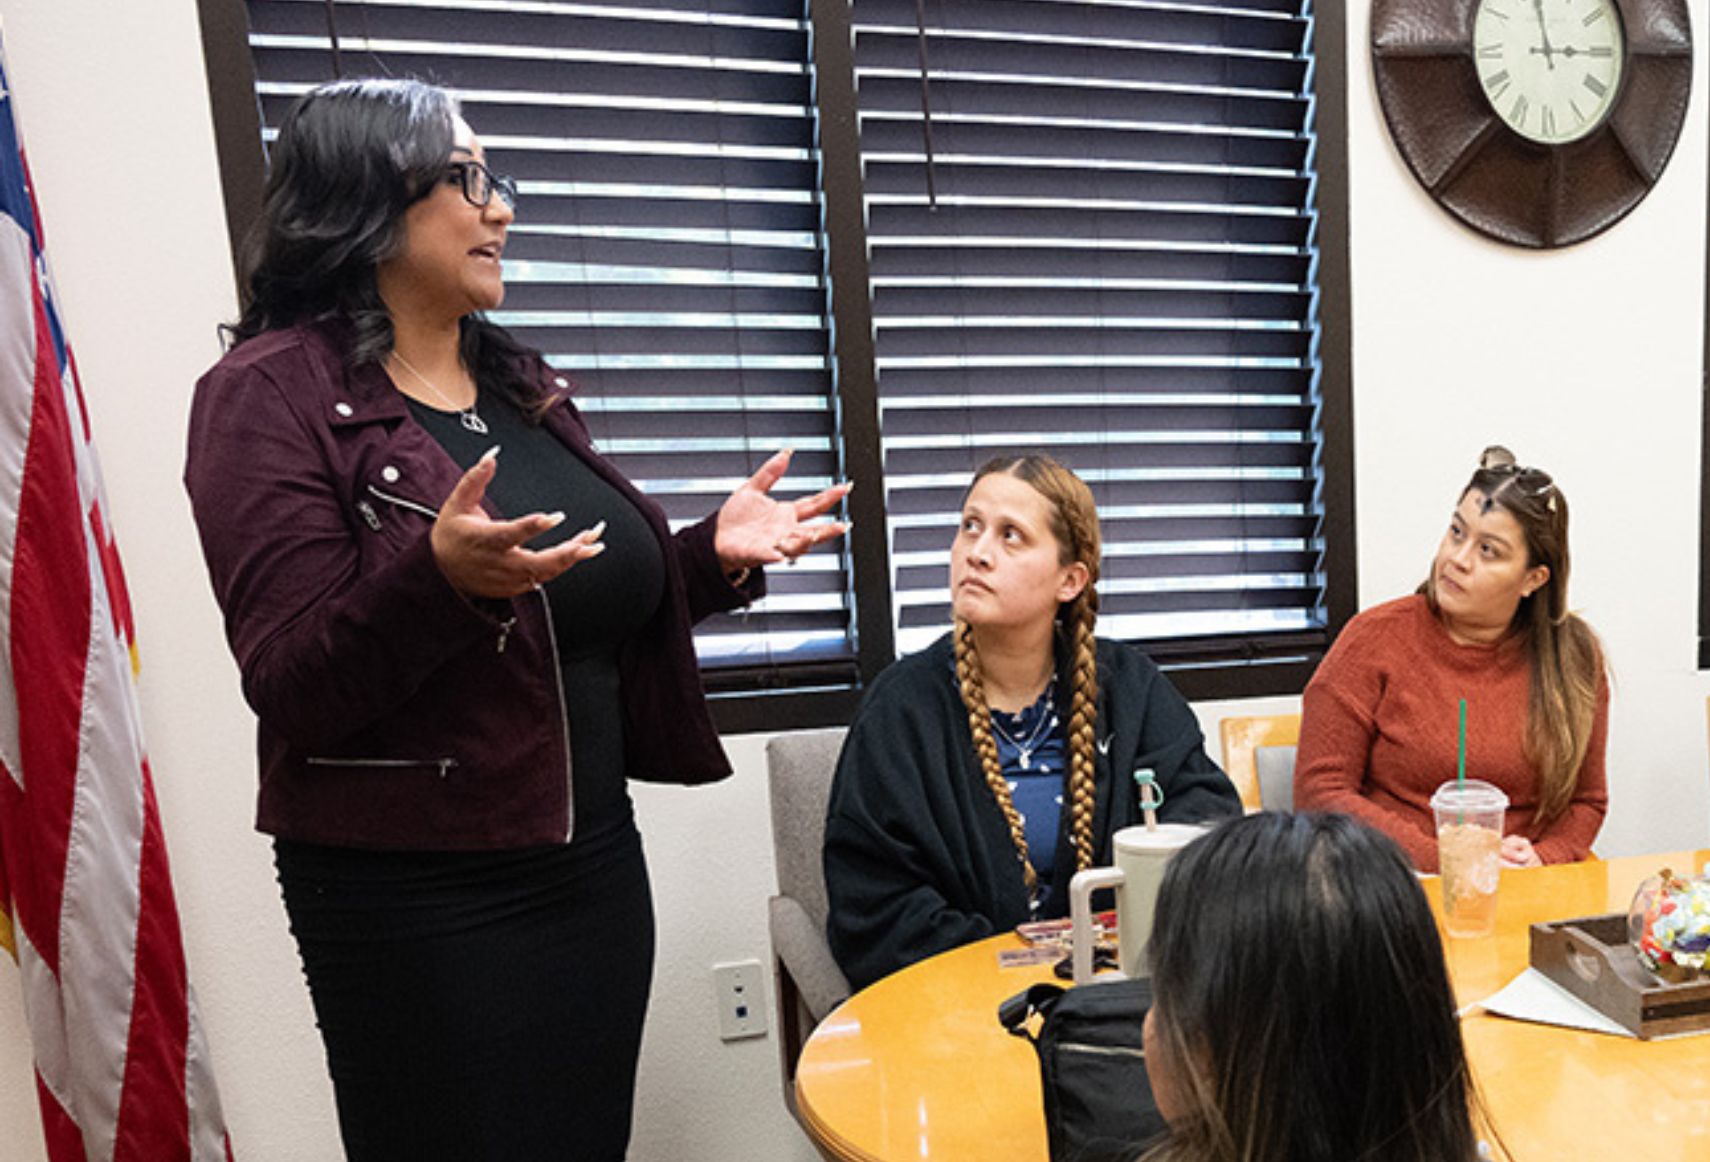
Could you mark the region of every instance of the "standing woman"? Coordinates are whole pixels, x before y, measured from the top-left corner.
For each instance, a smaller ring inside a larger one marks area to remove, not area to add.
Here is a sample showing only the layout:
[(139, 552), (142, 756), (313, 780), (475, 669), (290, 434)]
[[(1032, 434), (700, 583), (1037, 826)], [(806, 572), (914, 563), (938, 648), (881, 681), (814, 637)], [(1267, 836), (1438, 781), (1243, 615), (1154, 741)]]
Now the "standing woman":
[(690, 624), (762, 595), (759, 566), (795, 556), (843, 530), (837, 523), (802, 524), (840, 501), (842, 486), (790, 505), (766, 496), (788, 462), (775, 456), (712, 517), (673, 536), (662, 512), (593, 451), (583, 422), (545, 361), (480, 316), (503, 299), (500, 263), (516, 187), (486, 167), (481, 146), (445, 92), (417, 82), (368, 80), (327, 84), (305, 95), (281, 123), (243, 310), (230, 351), (197, 385), (185, 475), (216, 596), (259, 729), (259, 829), (273, 835), (280, 884), (325, 1043), (348, 1157), (365, 1160), (624, 1158), (654, 946), (650, 890), (625, 779), (700, 784), (729, 774), (699, 683)]
[(1591, 627), (1568, 609), (1568, 501), (1547, 472), (1518, 465), (1507, 448), (1492, 446), (1463, 490), (1426, 579), (1417, 593), (1364, 611), (1346, 625), (1305, 690), (1295, 785), (1295, 807), (1351, 813), (1395, 838), (1420, 870), (1437, 871), (1437, 844), (1430, 796), (1457, 769), (1460, 699), (1467, 700), (1467, 774), (1498, 786), (1510, 799), (1500, 856), (1509, 867), (1587, 859), (1608, 807), (1605, 762), (1609, 692), (1602, 649)]
[(1110, 861), (1110, 835), (1142, 818), (1134, 774), (1152, 770), (1162, 797), (1161, 820), (1190, 822), (1239, 813), (1239, 795), (1203, 750), (1203, 737), (1188, 705), (1146, 656), (1130, 647), (1094, 637), (1101, 544), (1095, 502), (1085, 482), (1047, 456), (993, 459), (979, 469), (965, 497), (949, 563), (955, 628), (930, 647), (897, 662), (877, 679), (851, 725), (831, 791), (823, 856), (829, 899), (828, 937), (834, 956), (856, 989), (918, 960), (1028, 921), (1066, 914), (1068, 881), (1075, 871)]

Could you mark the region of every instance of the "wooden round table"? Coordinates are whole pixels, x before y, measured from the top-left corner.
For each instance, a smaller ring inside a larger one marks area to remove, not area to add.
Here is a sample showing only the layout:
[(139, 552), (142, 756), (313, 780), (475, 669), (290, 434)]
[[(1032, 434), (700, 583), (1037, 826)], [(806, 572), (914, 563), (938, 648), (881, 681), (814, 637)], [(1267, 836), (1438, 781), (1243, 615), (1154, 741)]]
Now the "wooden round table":
[[(809, 1038), (797, 1067), (797, 1115), (824, 1155), (844, 1161), (1045, 1162), (1047, 1155), (1037, 1057), (1029, 1044), (1004, 1032), (996, 1020), (999, 1003), (1035, 982), (1053, 979), (1049, 967), (999, 968), (998, 953), (1023, 944), (1009, 933), (944, 953), (890, 976), (853, 997), (827, 1017)], [(1650, 1042), (1504, 1019), (1474, 1011), (1462, 1024), (1474, 1074), (1515, 1162), (1560, 1162), (1571, 1159), (1647, 1162), (1710, 1161), (1710, 1034)], [(1625, 910), (1638, 883), (1663, 866), (1696, 872), (1710, 859), (1710, 849), (1503, 872), (1494, 936), (1444, 941), (1459, 1003), (1469, 1005), (1497, 991), (1528, 965), (1530, 924)], [(1435, 877), (1424, 882), (1435, 910), (1441, 901)]]

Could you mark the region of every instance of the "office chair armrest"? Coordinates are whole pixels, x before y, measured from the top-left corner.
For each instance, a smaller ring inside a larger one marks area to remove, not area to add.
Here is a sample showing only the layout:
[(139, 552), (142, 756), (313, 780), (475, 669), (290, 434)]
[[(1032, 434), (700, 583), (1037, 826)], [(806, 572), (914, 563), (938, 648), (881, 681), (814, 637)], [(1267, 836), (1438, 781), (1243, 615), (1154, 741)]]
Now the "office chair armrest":
[(806, 1006), (817, 1022), (852, 992), (845, 976), (832, 957), (822, 926), (814, 922), (800, 902), (792, 897), (774, 896), (769, 899), (769, 927), (774, 952), (795, 983)]

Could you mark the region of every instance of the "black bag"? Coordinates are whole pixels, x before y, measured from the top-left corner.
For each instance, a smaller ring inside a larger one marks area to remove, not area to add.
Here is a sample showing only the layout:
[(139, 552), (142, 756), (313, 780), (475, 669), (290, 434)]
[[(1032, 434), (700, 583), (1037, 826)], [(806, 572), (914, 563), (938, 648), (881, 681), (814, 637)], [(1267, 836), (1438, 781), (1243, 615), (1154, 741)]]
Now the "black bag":
[[(1129, 1162), (1167, 1133), (1167, 1126), (1157, 1108), (1146, 1068), (1142, 1039), (1143, 1020), (1152, 1001), (1149, 979), (1127, 979), (1067, 989), (1051, 984), (1037, 984), (1001, 1004), (998, 1020), (1011, 1034), (1030, 1040), (1039, 1055), (1051, 1162)], [(1028, 1026), (1035, 1012), (1041, 1018), (1037, 1035)]]

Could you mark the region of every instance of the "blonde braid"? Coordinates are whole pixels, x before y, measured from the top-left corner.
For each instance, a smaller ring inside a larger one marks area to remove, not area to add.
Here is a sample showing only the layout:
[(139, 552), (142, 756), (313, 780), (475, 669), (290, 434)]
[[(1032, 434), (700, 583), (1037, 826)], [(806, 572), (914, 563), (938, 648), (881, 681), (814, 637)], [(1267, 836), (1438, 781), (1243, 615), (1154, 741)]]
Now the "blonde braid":
[(1096, 615), (1093, 602), (1083, 598), (1072, 604), (1070, 612), (1073, 639), (1071, 712), (1068, 735), (1070, 757), (1068, 787), (1077, 872), (1089, 868), (1094, 860), (1095, 766), (1094, 756), (1098, 684), (1096, 650), (1093, 626)]
[(1022, 865), (1025, 886), (1031, 895), (1037, 883), (1037, 874), (1030, 860), (1023, 820), (1014, 805), (1008, 782), (1003, 777), (997, 746), (992, 735), (990, 710), (985, 697), (982, 678), (971, 625), (958, 618), (954, 634), (955, 658), (961, 697), (967, 711), (970, 730), (985, 779), (1008, 825), (1010, 836)]

